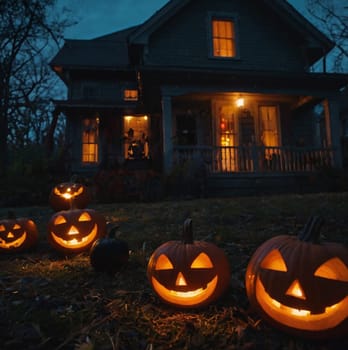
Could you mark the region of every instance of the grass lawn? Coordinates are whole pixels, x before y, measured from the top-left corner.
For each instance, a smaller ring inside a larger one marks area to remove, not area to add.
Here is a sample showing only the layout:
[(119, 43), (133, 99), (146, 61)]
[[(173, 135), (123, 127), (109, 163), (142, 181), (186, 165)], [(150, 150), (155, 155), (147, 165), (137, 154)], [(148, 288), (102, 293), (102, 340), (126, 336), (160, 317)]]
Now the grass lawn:
[[(127, 241), (131, 251), (129, 263), (122, 271), (112, 276), (95, 272), (90, 264), (88, 252), (73, 256), (62, 256), (48, 244), (46, 236), (46, 225), (53, 212), (48, 206), (38, 207), (0, 208), (0, 218), (5, 218), (9, 209), (14, 209), (18, 217), (29, 217), (35, 221), (39, 229), (39, 243), (33, 251), (16, 255), (4, 254), (0, 255), (0, 329), (1, 349), (49, 349), (100, 350), (109, 349), (134, 350), (187, 349), (258, 349), (300, 349), (348, 349), (348, 339), (321, 341), (306, 340), (288, 335), (271, 327), (249, 308), (244, 285), (244, 277), (247, 264), (255, 249), (267, 239), (280, 234), (297, 234), (303, 227), (310, 215), (317, 214), (322, 215), (325, 221), (321, 235), (322, 241), (333, 241), (348, 245), (348, 193), (267, 196), (186, 200), (148, 203), (133, 203), (95, 204), (89, 205), (104, 215), (108, 221), (118, 224), (117, 236)], [(146, 265), (151, 254), (160, 244), (173, 239), (180, 239), (183, 221), (188, 217), (192, 217), (195, 239), (213, 242), (225, 251), (231, 265), (231, 279), (229, 288), (222, 298), (204, 309), (192, 310), (179, 310), (162, 303), (153, 292), (146, 277)]]

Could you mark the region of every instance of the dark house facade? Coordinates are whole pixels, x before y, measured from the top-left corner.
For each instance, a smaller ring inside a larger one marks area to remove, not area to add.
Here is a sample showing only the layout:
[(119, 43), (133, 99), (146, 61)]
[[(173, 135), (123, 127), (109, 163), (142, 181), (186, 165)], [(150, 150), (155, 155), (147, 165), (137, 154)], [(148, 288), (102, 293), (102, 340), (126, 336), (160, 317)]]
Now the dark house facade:
[[(339, 94), (348, 84), (347, 75), (325, 73), (325, 58), (335, 45), (284, 0), (171, 0), (143, 24), (90, 40), (68, 40), (51, 62), (52, 67), (68, 87), (68, 98), (64, 101), (55, 101), (56, 109), (65, 115), (67, 122), (67, 138), (70, 152), (69, 165), (72, 173), (94, 174), (101, 169), (110, 169), (126, 166), (136, 170), (147, 166), (167, 175), (185, 164), (198, 164), (208, 177), (226, 181), (230, 179), (250, 179), (291, 178), (314, 172), (325, 167), (341, 168), (343, 164), (341, 108)], [(311, 67), (320, 61), (321, 72), (313, 72)]]

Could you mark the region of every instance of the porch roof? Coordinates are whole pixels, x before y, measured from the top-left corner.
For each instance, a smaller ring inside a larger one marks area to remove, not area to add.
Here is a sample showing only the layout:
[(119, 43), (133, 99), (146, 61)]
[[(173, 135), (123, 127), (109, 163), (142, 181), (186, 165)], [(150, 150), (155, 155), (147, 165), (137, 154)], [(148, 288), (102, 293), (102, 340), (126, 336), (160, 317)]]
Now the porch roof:
[(136, 104), (116, 103), (115, 103), (111, 101), (104, 101), (106, 102), (101, 101), (81, 100), (55, 100), (53, 101), (56, 107), (67, 108), (106, 108), (110, 109), (121, 108), (134, 108)]
[(124, 114), (139, 114), (139, 106), (136, 102), (130, 103), (129, 102), (125, 103), (117, 103), (110, 101), (104, 101), (78, 100), (53, 100), (56, 110), (66, 111), (70, 110), (81, 109), (87, 109), (99, 111), (103, 110), (114, 111), (118, 111)]
[(321, 73), (266, 71), (244, 70), (220, 70), (216, 69), (212, 70), (200, 69), (189, 69), (173, 67), (167, 67), (165, 68), (144, 66), (140, 68), (144, 78), (162, 83), (168, 83), (183, 82), (197, 84), (232, 87), (235, 86), (256, 89), (260, 88), (283, 89), (306, 89), (316, 91), (338, 91), (348, 86), (348, 74), (330, 73)]

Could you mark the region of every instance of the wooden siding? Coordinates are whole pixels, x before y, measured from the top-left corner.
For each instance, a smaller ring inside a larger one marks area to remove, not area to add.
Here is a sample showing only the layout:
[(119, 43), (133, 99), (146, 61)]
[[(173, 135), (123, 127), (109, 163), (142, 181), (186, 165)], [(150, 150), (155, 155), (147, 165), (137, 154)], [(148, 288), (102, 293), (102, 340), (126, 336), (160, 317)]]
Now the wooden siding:
[(90, 80), (87, 78), (84, 80), (73, 80), (69, 86), (70, 96), (70, 100), (79, 100), (86, 99), (96, 101), (96, 100), (101, 101), (120, 102), (124, 102), (124, 97), (123, 93), (125, 89), (137, 89), (136, 82), (132, 82), (111, 80)]
[[(301, 43), (296, 41), (290, 30), (280, 21), (278, 17), (268, 11), (257, 0), (237, 0), (233, 1), (223, 0), (210, 1), (206, 0), (192, 2), (166, 23), (152, 35), (144, 59), (145, 65), (161, 65), (177, 67), (183, 66), (191, 67), (221, 68), (251, 70), (282, 71), (303, 71), (306, 63), (300, 47)], [(210, 12), (229, 13), (238, 17), (237, 29), (240, 59), (217, 59), (209, 58), (209, 49), (210, 41), (208, 37), (208, 16)]]

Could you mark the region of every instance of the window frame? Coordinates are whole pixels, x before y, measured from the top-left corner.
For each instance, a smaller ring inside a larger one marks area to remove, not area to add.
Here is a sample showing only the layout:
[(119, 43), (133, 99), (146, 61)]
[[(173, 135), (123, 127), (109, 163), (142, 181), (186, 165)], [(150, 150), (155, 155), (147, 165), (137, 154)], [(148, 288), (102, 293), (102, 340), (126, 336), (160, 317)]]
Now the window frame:
[[(138, 101), (139, 99), (139, 93), (138, 89), (132, 88), (126, 88), (124, 89), (123, 90), (123, 100), (126, 101)], [(133, 95), (134, 92), (134, 97)]]
[(273, 108), (275, 112), (275, 123), (274, 121), (275, 130), (274, 134), (277, 140), (278, 145), (265, 145), (263, 146), (270, 147), (279, 147), (282, 145), (281, 130), (281, 126), (279, 104), (275, 103), (262, 103), (258, 104), (258, 120), (259, 126), (258, 124), (259, 134), (259, 140), (261, 141), (263, 133), (269, 131), (263, 127), (262, 110), (264, 108)]
[[(81, 123), (82, 128), (81, 137), (81, 163), (84, 165), (98, 164), (99, 160), (99, 119), (97, 116), (96, 118), (90, 117), (83, 117)], [(96, 129), (94, 131), (93, 129), (95, 142), (90, 142), (89, 137), (88, 138), (87, 142), (84, 142), (84, 135), (86, 128), (84, 124), (86, 120), (89, 120), (92, 124), (96, 125), (91, 127)], [(84, 147), (85, 145), (90, 146), (90, 145), (94, 145), (94, 152), (92, 153), (85, 153), (84, 151)], [(94, 160), (90, 160), (90, 155), (94, 155)], [(87, 159), (89, 160), (84, 160), (85, 157), (89, 158)]]
[[(240, 59), (239, 46), (239, 19), (236, 13), (220, 12), (208, 12), (207, 26), (208, 30), (208, 36), (209, 58), (219, 60), (229, 60), (229, 61), (233, 60)], [(212, 26), (213, 20), (228, 21), (232, 22), (234, 27), (234, 36), (235, 56), (215, 56), (214, 54), (213, 31)]]

